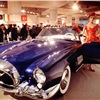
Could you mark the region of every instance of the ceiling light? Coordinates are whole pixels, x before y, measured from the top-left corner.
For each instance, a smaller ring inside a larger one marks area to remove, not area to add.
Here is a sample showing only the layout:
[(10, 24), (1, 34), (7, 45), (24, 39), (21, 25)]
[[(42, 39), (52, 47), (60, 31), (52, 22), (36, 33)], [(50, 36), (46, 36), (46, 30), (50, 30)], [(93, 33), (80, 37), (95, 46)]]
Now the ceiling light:
[(46, 15), (46, 17), (49, 17), (49, 15)]
[(20, 11), (23, 13), (27, 12), (23, 9), (23, 10)]
[(72, 8), (75, 10), (78, 10), (78, 7), (76, 3), (75, 3)]
[(80, 10), (81, 13), (83, 13), (83, 10)]
[(31, 10), (30, 14), (34, 13), (32, 12)]
[(4, 5), (0, 5), (0, 7), (4, 7)]
[(36, 13), (37, 16), (39, 16), (39, 13)]
[(29, 11), (26, 12), (29, 13)]
[(31, 14), (36, 14), (34, 12)]

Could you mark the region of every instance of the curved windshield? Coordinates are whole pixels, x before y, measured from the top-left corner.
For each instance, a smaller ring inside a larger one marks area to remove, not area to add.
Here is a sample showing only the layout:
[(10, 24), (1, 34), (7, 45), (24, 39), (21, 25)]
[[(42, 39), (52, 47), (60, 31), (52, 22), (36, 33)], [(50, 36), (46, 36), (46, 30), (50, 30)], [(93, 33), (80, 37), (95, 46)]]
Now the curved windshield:
[(41, 33), (37, 36), (45, 38), (49, 38), (62, 39), (75, 40), (79, 40), (77, 32), (72, 29), (72, 27), (46, 27), (40, 32)]

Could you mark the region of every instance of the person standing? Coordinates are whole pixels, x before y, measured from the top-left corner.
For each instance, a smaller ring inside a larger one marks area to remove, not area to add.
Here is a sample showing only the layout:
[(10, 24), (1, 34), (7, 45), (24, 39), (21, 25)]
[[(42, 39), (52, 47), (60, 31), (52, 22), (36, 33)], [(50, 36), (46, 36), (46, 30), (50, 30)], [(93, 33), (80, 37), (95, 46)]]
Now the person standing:
[(87, 43), (96, 42), (100, 40), (98, 39), (97, 36), (99, 33), (98, 31), (99, 25), (94, 23), (94, 19), (96, 14), (94, 13), (96, 12), (91, 12), (88, 16), (88, 21), (87, 25), (84, 26), (83, 31), (83, 35), (84, 33), (86, 37), (84, 42)]
[(32, 38), (35, 38), (37, 34), (36, 29), (35, 31), (36, 26), (34, 25), (33, 25), (31, 30), (30, 35)]
[(0, 24), (0, 42), (2, 45), (3, 41), (3, 32)]
[(36, 33), (35, 34), (36, 36), (34, 37), (39, 36), (37, 35), (41, 32), (42, 28), (42, 23), (38, 24), (37, 25), (35, 28)]
[(4, 24), (1, 24), (0, 31), (0, 42), (7, 43), (8, 42), (7, 39), (7, 31)]
[[(83, 30), (83, 34), (85, 34), (86, 38), (85, 37), (84, 43), (98, 42), (99, 40), (97, 36), (98, 36), (99, 32), (98, 31), (99, 25), (94, 23), (94, 19), (96, 14), (94, 13), (96, 12), (91, 12), (88, 16), (88, 23), (84, 26)], [(96, 71), (93, 69), (92, 70), (91, 64), (86, 64), (88, 65), (84, 68), (88, 68), (92, 71)]]
[(14, 24), (11, 31), (11, 37), (12, 41), (17, 41), (18, 36), (18, 32), (17, 29), (16, 24)]
[(22, 40), (26, 40), (27, 36), (28, 36), (27, 25), (26, 23), (25, 25), (23, 25), (22, 29), (21, 27), (20, 35)]

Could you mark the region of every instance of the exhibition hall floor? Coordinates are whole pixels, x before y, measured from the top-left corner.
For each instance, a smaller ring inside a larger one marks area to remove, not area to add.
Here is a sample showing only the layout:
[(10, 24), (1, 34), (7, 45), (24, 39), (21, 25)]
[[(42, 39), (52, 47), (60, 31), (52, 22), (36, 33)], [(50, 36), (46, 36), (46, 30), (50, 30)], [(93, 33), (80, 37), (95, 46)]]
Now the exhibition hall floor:
[[(55, 97), (50, 99), (51, 100), (100, 100), (100, 65), (98, 64), (99, 65), (95, 64), (97, 65), (92, 65), (92, 68), (96, 69), (95, 70), (95, 72), (94, 72), (87, 70), (81, 69), (77, 72), (76, 73), (72, 73), (71, 82), (68, 90), (65, 95), (61, 96), (62, 97), (56, 96)], [(0, 100), (32, 100), (24, 97), (16, 97), (14, 94), (10, 95), (9, 93), (3, 92), (1, 89), (0, 92)]]

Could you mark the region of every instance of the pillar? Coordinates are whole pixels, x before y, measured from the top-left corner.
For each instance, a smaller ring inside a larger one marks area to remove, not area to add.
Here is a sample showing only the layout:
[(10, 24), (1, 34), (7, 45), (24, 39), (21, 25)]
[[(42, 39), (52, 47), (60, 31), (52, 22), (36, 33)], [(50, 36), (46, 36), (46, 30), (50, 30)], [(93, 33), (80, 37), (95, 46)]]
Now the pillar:
[(21, 23), (21, 6), (20, 1), (8, 1), (8, 12), (9, 18), (8, 22), (12, 24), (15, 23)]
[(39, 24), (39, 17), (36, 15), (27, 15), (28, 17), (28, 21), (27, 19), (28, 24), (33, 25), (35, 25)]
[(54, 25), (52, 26), (56, 25), (57, 19), (57, 9), (51, 9), (50, 11), (50, 15), (49, 22), (50, 20), (50, 25)]
[(67, 21), (66, 22), (67, 26), (72, 26), (72, 16), (67, 16)]
[(75, 17), (75, 22), (78, 26), (79, 22), (79, 17)]

